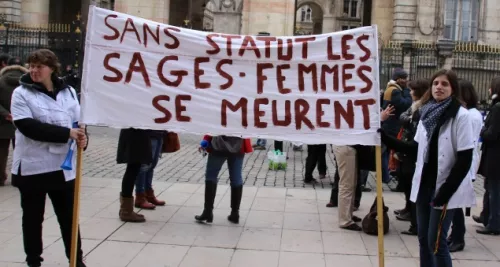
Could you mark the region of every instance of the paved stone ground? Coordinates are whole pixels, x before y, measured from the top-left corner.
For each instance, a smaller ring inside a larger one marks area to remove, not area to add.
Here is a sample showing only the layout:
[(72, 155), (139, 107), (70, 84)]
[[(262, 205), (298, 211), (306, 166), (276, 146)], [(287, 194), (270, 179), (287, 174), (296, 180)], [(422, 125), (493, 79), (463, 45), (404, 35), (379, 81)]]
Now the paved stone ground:
[[(266, 152), (258, 151), (246, 157), (244, 172), (246, 184), (242, 204), (240, 225), (230, 225), (225, 218), (230, 211), (230, 198), (227, 169), (223, 170), (216, 200), (215, 219), (213, 226), (194, 223), (193, 216), (201, 211), (203, 206), (203, 188), (204, 158), (196, 151), (201, 136), (181, 135), (182, 148), (179, 152), (167, 155), (162, 159), (157, 169), (155, 187), (161, 198), (167, 201), (167, 206), (158, 208), (154, 211), (138, 211), (144, 214), (148, 221), (143, 224), (122, 223), (117, 217), (119, 205), (118, 194), (125, 166), (115, 164), (118, 130), (103, 128), (91, 128), (91, 144), (85, 154), (80, 216), (84, 250), (88, 267), (140, 267), (144, 266), (193, 267), (304, 267), (327, 267), (342, 266), (373, 267), (378, 266), (376, 237), (338, 229), (337, 209), (324, 208), (330, 197), (330, 184), (335, 170), (331, 151), (328, 152), (329, 177), (314, 187), (303, 183), (304, 162), (307, 152), (294, 152), (287, 146), (290, 156), (288, 170), (279, 172), (269, 171), (266, 164)], [(14, 187), (7, 186), (0, 189), (0, 267), (21, 267), (25, 258), (22, 246), (21, 221), (22, 216), (18, 192)], [(418, 243), (416, 238), (398, 234), (408, 227), (408, 223), (397, 221), (391, 211), (403, 205), (403, 194), (390, 192), (385, 185), (384, 199), (390, 210), (390, 233), (384, 238), (386, 267), (418, 267)], [(478, 226), (467, 217), (466, 251), (453, 254), (454, 266), (463, 267), (500, 267), (500, 238), (476, 235), (475, 230)], [(67, 266), (56, 217), (48, 199), (46, 206), (44, 229), (44, 267)], [(360, 210), (355, 215), (362, 217), (367, 213), (376, 195), (364, 192)], [(477, 200), (481, 205), (482, 179), (476, 182)], [(374, 188), (374, 181), (372, 176), (368, 184)], [(472, 209), (476, 215), (481, 207)]]
[[(288, 169), (284, 171), (272, 171), (267, 168), (267, 151), (257, 151), (246, 156), (243, 171), (245, 185), (296, 188), (312, 187), (303, 183), (305, 167), (305, 160), (307, 156), (307, 146), (304, 146), (304, 152), (293, 152), (291, 144), (286, 142), (284, 146), (290, 158), (288, 162)], [(173, 182), (204, 183), (205, 159), (197, 150), (202, 136), (183, 134), (181, 138), (181, 151), (164, 155), (155, 171), (155, 179), (160, 181)], [(116, 148), (118, 141), (119, 131), (115, 129), (90, 127), (91, 139), (89, 149), (85, 152), (84, 163), (84, 177), (110, 178), (121, 179), (126, 166), (116, 164)], [(334, 155), (329, 147), (327, 151), (327, 158), (328, 176), (314, 187), (325, 188), (331, 188), (330, 183), (333, 179), (335, 171)], [(221, 171), (220, 184), (229, 184), (229, 176), (226, 165)], [(476, 191), (479, 195), (484, 194), (483, 179), (479, 178), (475, 183)], [(367, 185), (372, 188), (376, 188), (374, 173), (371, 173)], [(272, 149), (272, 141), (269, 141), (267, 149)], [(386, 184), (384, 190), (389, 190)], [(390, 182), (389, 186), (394, 187)]]
[[(226, 218), (230, 211), (230, 191), (228, 185), (220, 185), (217, 192), (214, 224), (208, 225), (195, 223), (193, 217), (202, 211), (204, 186), (198, 183), (167, 182), (157, 181), (156, 188), (160, 198), (167, 201), (167, 205), (152, 211), (137, 211), (145, 215), (147, 222), (142, 224), (124, 223), (117, 218), (119, 206), (118, 193), (120, 186), (120, 179), (84, 177), (81, 191), (80, 222), (86, 264), (90, 267), (287, 267), (336, 267), (341, 266), (378, 267), (377, 237), (338, 228), (338, 210), (325, 207), (331, 190), (319, 188), (286, 188), (245, 186), (244, 191), (239, 225), (230, 224)], [(21, 212), (18, 192), (15, 188), (9, 186), (0, 188), (0, 267), (25, 267), (21, 227)], [(403, 197), (400, 193), (386, 192), (383, 197), (390, 210), (390, 231), (384, 238), (386, 267), (418, 267), (418, 242), (416, 237), (398, 234), (408, 227), (408, 223), (395, 220), (392, 210), (402, 207)], [(467, 231), (465, 251), (452, 255), (454, 267), (500, 267), (500, 237), (476, 235), (475, 230), (478, 226), (470, 218), (466, 218)], [(43, 233), (44, 245), (44, 267), (60, 267), (68, 265), (59, 231), (59, 227), (49, 199), (47, 200)], [(367, 213), (374, 198), (375, 193), (366, 193), (363, 197), (360, 210), (354, 213), (362, 217)], [(480, 208), (475, 208), (472, 213), (477, 213)]]

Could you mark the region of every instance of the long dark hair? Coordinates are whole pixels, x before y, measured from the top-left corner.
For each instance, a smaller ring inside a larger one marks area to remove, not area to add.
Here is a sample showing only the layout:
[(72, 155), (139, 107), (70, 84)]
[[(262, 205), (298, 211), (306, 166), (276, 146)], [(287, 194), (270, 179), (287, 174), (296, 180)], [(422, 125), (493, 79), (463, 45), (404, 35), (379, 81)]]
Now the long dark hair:
[(459, 79), (459, 85), (461, 93), (462, 99), (467, 109), (477, 108), (478, 104), (478, 99), (479, 99), (476, 91), (471, 81), (463, 79)]
[(425, 79), (421, 78), (419, 79), (413, 80), (408, 83), (408, 87), (413, 91), (413, 94), (416, 98), (421, 99), (426, 92), (429, 91), (430, 87), (430, 83), (428, 79)]
[(494, 102), (496, 102), (500, 101), (500, 76), (496, 76), (496, 77), (492, 79), (490, 89), (491, 87), (491, 96), (497, 95), (496, 99), (494, 99)]
[[(435, 73), (434, 74), (430, 80), (431, 82), (431, 88), (434, 81), (437, 77), (442, 76), (446, 76), (450, 85), (452, 89), (452, 97), (456, 98), (458, 101), (463, 102), (461, 97), (460, 86), (459, 88), (458, 78), (457, 74), (454, 71), (445, 69), (441, 69)], [(433, 99), (432, 92), (432, 90), (428, 90), (424, 95), (421, 100), (422, 104), (426, 104), (427, 103), (431, 100)]]

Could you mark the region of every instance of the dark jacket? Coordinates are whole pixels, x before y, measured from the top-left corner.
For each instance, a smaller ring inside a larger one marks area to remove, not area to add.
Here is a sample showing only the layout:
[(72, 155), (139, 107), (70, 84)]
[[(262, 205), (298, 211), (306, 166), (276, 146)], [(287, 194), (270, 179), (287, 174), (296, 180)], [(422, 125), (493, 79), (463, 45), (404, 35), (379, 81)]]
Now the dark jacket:
[[(420, 101), (415, 101), (412, 105), (408, 110), (401, 114), (400, 118), (402, 125), (402, 134), (401, 141), (409, 143), (414, 141), (414, 139), (420, 119), (420, 110), (421, 105)], [(416, 166), (416, 155), (411, 153), (410, 154), (397, 152), (398, 157), (400, 162), (400, 171), (402, 176), (407, 178), (412, 179)]]
[[(407, 142), (413, 141), (415, 136), (420, 119), (420, 112), (421, 102), (416, 100), (407, 111), (403, 112), (400, 116), (400, 120), (402, 124), (402, 133), (401, 140)], [(402, 154), (403, 158), (407, 155)], [(417, 159), (412, 159), (415, 160)]]
[(402, 88), (394, 81), (389, 81), (387, 88), (384, 92), (383, 103), (383, 107), (385, 108), (389, 105), (395, 106), (394, 115), (390, 117), (382, 123), (382, 127), (387, 134), (394, 136), (398, 134), (401, 128), (402, 124), (400, 120), (400, 115), (404, 112), (410, 107), (412, 103), (412, 99), (408, 88)]
[(376, 171), (376, 164), (375, 159), (376, 157), (375, 148), (374, 146), (354, 145), (355, 146), (351, 146), (356, 149), (357, 161), (357, 166), (359, 170), (374, 171)]
[(21, 66), (10, 66), (3, 68), (0, 72), (0, 139), (13, 139), (15, 135), (15, 127), (13, 123), (4, 118), (11, 113), (10, 109), (11, 105), (11, 99), (14, 89), (20, 85), (19, 80), (22, 75), (28, 72), (28, 70)]
[(138, 129), (128, 128), (130, 129), (122, 129), (120, 132), (118, 145), (117, 152), (117, 164), (127, 164), (129, 163), (134, 164), (148, 164), (152, 163), (152, 149), (151, 138), (156, 137), (162, 137), (164, 133), (163, 131), (159, 131)]
[(485, 120), (484, 126), (481, 132), (482, 144), (482, 152), (481, 161), (479, 169), (479, 174), (485, 176), (487, 180), (496, 180), (500, 179), (500, 165), (498, 160), (500, 157), (500, 99), (496, 98), (493, 102), (489, 113)]

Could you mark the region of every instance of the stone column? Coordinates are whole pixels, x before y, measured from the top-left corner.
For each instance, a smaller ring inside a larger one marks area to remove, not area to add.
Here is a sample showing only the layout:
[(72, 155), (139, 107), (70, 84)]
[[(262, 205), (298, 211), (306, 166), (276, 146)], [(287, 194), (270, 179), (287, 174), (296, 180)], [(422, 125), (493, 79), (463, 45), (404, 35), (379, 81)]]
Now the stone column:
[(170, 4), (170, 0), (115, 0), (115, 11), (116, 11), (143, 18), (155, 21), (162, 23), (168, 23), (168, 19)]
[(440, 68), (451, 70), (453, 66), (453, 52), (455, 45), (454, 41), (450, 40), (443, 39), (439, 39), (437, 43), (438, 54), (439, 58), (439, 62)]
[(6, 17), (5, 16), (6, 21), (11, 22), (17, 23), (21, 22), (21, 0), (0, 0), (0, 14), (4, 14)]
[(335, 32), (335, 24), (336, 20), (334, 16), (330, 15), (325, 15), (323, 18), (323, 26), (322, 33), (326, 33)]
[(22, 17), (21, 21), (23, 24), (34, 25), (39, 25), (48, 24), (49, 16), (49, 8), (50, 0), (23, 0), (21, 6), (22, 13)]
[(394, 17), (393, 19), (394, 9), (393, 0), (373, 0), (372, 9), (372, 22), (371, 20), (372, 25), (378, 25), (379, 39), (386, 41), (391, 40), (392, 36), (393, 28), (393, 23)]
[(417, 5), (416, 0), (396, 0), (394, 8), (394, 18), (393, 33), (392, 40), (406, 40), (408, 39), (413, 40), (417, 23), (416, 24), (417, 12)]
[(241, 23), (242, 25), (241, 34), (256, 34), (259, 32), (268, 32), (274, 36), (286, 36), (293, 35), (294, 31), (295, 0), (220, 0), (217, 2), (243, 2)]
[(242, 26), (242, 17), (243, 7), (245, 3), (250, 1), (238, 0), (214, 0), (215, 3), (213, 13), (213, 31), (216, 32), (226, 33), (233, 34), (240, 34)]

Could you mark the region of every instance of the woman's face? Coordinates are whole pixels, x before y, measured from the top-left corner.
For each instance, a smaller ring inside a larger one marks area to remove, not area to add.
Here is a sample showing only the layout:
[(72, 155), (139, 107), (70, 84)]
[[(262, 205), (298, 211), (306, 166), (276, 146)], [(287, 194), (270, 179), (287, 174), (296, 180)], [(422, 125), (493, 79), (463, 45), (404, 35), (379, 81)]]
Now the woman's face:
[(445, 100), (451, 96), (453, 91), (450, 83), (446, 75), (442, 75), (437, 77), (433, 80), (432, 87), (432, 95), (434, 99), (438, 102)]
[(415, 93), (413, 89), (411, 87), (410, 90), (410, 94), (412, 98), (413, 101), (417, 101), (419, 99), (415, 96), (414, 92)]
[(37, 63), (31, 63), (29, 67), (30, 74), (31, 78), (34, 82), (40, 83), (44, 83), (43, 82), (51, 79), (51, 76), (53, 72), (53, 70), (49, 67), (45, 65)]

